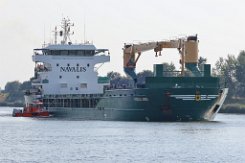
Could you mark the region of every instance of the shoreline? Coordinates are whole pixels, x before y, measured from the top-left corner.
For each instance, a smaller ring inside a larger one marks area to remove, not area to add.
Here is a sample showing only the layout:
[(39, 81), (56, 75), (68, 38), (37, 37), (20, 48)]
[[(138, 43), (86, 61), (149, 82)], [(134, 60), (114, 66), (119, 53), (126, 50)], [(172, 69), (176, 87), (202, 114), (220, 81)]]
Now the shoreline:
[(233, 103), (229, 104), (224, 104), (219, 112), (222, 113), (228, 113), (241, 114), (245, 114), (245, 106), (244, 104), (236, 103)]
[(24, 104), (20, 103), (12, 103), (14, 104), (10, 103), (12, 104), (6, 103), (0, 103), (0, 107), (24, 107)]
[[(220, 110), (219, 113), (235, 114), (245, 114), (245, 105), (236, 103), (232, 103), (234, 104), (224, 104)], [(24, 104), (20, 103), (0, 103), (0, 107), (24, 107)]]

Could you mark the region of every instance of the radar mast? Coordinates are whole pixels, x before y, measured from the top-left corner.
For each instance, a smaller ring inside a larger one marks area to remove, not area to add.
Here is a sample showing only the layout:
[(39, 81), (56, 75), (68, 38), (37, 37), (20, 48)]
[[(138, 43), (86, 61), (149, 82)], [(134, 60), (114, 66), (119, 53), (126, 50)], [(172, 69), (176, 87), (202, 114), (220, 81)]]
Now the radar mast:
[(60, 34), (61, 38), (63, 35), (63, 41), (62, 39), (61, 44), (67, 44), (67, 40), (68, 38), (70, 42), (68, 43), (71, 44), (70, 35), (74, 34), (74, 32), (70, 33), (70, 30), (73, 25), (74, 27), (74, 23), (72, 23), (71, 24), (70, 19), (63, 18), (62, 21), (61, 25), (62, 31), (61, 29)]

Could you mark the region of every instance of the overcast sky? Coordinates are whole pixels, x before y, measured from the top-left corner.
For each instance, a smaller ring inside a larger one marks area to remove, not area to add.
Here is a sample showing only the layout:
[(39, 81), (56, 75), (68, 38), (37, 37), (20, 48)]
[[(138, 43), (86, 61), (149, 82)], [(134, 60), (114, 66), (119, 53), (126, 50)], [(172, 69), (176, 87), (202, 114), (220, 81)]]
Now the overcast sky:
[[(122, 47), (125, 42), (130, 42), (159, 40), (175, 38), (179, 36), (198, 34), (200, 42), (199, 47), (200, 55), (207, 58), (209, 63), (214, 64), (219, 57), (224, 57), (228, 54), (233, 54), (237, 56), (240, 51), (245, 49), (245, 1), (241, 0), (146, 0), (45, 0), (0, 0), (0, 86), (3, 90), (6, 82), (11, 81), (18, 80), (22, 82), (28, 80), (33, 76), (34, 64), (31, 58), (34, 48), (40, 48), (44, 41), (48, 42), (53, 39), (52, 31), (56, 25), (60, 25), (62, 17), (69, 17), (75, 24), (74, 30), (75, 34), (72, 38), (73, 42), (79, 43), (83, 41), (84, 35), (84, 21), (86, 28), (86, 40), (92, 41), (97, 48), (109, 48), (111, 56), (111, 62), (103, 66), (99, 69), (99, 73), (103, 75), (110, 71), (116, 71), (123, 74), (122, 55)], [(178, 66), (179, 55), (176, 49), (164, 50), (162, 57), (155, 58), (153, 51), (147, 52), (143, 54), (138, 63), (137, 68), (138, 73), (144, 69), (152, 69), (154, 63), (173, 62)]]

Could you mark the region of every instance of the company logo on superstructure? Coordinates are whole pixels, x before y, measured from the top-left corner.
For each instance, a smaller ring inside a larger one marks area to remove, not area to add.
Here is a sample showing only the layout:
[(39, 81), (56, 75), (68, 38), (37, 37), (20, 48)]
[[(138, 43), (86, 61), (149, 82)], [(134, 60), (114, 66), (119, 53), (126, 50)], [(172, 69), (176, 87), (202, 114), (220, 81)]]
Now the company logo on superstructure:
[(69, 66), (65, 67), (60, 67), (60, 72), (86, 72), (87, 71), (87, 67), (84, 67), (80, 66), (82, 67), (76, 66), (78, 67), (72, 67)]

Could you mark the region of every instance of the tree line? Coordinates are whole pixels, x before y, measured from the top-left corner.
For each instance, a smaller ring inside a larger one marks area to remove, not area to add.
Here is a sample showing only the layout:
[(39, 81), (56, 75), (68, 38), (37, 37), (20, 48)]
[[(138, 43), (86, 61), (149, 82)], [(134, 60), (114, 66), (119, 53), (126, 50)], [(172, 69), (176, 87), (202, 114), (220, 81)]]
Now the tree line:
[(221, 83), (222, 85), (226, 85), (229, 89), (228, 97), (228, 100), (245, 98), (245, 51), (241, 51), (238, 56), (238, 57), (233, 56), (235, 55), (228, 55), (226, 58), (222, 57), (221, 56), (215, 64), (215, 68), (213, 70), (213, 75), (215, 76), (219, 76), (221, 79)]
[(16, 106), (23, 106), (24, 102), (24, 92), (29, 89), (31, 89), (31, 82), (29, 81), (25, 81), (22, 83), (18, 81), (13, 81), (11, 82), (7, 82), (6, 86), (5, 84), (5, 89), (0, 93), (3, 94), (4, 94), (6, 98), (5, 97), (4, 101), (0, 102), (0, 107), (1, 105), (3, 106), (7, 105)]

